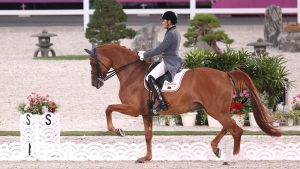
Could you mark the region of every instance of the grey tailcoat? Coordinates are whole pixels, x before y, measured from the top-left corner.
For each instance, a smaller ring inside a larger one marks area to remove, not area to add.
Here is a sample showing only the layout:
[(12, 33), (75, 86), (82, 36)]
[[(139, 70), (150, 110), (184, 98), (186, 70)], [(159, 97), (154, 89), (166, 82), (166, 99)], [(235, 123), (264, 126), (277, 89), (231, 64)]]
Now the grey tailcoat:
[(173, 79), (175, 75), (180, 68), (182, 64), (182, 60), (179, 56), (178, 52), (181, 40), (181, 37), (179, 32), (176, 28), (176, 26), (170, 27), (167, 31), (161, 44), (155, 48), (148, 50), (144, 53), (144, 57), (147, 58), (148, 58), (161, 54), (163, 55), (163, 59), (165, 63), (166, 67), (166, 70), (170, 72), (172, 76), (172, 80)]

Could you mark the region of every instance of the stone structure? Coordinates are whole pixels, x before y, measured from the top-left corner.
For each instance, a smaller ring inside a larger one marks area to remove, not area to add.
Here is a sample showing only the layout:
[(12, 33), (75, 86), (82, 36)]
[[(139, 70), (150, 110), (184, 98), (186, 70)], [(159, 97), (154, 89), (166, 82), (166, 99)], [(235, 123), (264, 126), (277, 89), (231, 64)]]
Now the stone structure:
[(147, 24), (139, 30), (137, 31), (137, 35), (136, 35), (132, 44), (132, 49), (133, 51), (146, 50), (156, 47), (158, 44), (158, 30), (155, 25), (151, 24)]
[(259, 55), (257, 54), (262, 54), (266, 53), (266, 50), (267, 46), (272, 46), (273, 44), (268, 42), (264, 42), (262, 38), (259, 38), (256, 42), (252, 42), (247, 44), (247, 46), (253, 46), (254, 48), (254, 54)]
[(300, 50), (300, 32), (281, 32), (280, 36), (278, 38), (278, 44), (279, 42), (278, 48), (283, 51), (292, 52), (299, 52)]
[(264, 33), (264, 40), (273, 44), (273, 46), (278, 46), (278, 37), (281, 32), (282, 32), (283, 28), (282, 16), (282, 12), (280, 7), (275, 5), (269, 5), (271, 6), (267, 7), (265, 14), (265, 18)]
[(49, 55), (49, 53), (50, 51), (53, 57), (56, 56), (55, 51), (51, 48), (49, 47), (53, 45), (54, 44), (50, 43), (50, 37), (57, 36), (57, 35), (52, 33), (48, 33), (48, 31), (46, 30), (44, 30), (40, 33), (32, 35), (32, 37), (38, 37), (39, 42), (40, 43), (36, 44), (39, 48), (35, 51), (34, 56), (34, 57), (38, 57), (38, 53), (41, 52), (41, 56), (44, 57), (48, 57)]
[(281, 32), (278, 38), (278, 48), (283, 51), (292, 52), (300, 52), (300, 26), (296, 23), (287, 23), (287, 24), (284, 29), (284, 32)]

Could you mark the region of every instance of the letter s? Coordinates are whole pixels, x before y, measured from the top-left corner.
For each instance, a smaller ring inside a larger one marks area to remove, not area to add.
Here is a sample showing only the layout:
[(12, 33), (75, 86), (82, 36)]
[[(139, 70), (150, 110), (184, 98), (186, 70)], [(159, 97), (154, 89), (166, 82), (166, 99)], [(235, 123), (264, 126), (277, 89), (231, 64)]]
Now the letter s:
[(30, 114), (27, 114), (26, 117), (27, 121), (26, 122), (27, 125), (30, 125)]
[(51, 119), (51, 114), (46, 114), (45, 119), (46, 117), (47, 123), (46, 121), (46, 125), (50, 125), (51, 124), (51, 120), (50, 117)]

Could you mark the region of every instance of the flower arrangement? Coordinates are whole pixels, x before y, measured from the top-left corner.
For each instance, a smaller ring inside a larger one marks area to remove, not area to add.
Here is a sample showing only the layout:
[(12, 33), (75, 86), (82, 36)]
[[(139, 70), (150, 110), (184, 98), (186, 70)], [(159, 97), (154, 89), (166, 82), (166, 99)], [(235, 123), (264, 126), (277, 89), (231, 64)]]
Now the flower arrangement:
[(232, 101), (230, 108), (230, 111), (231, 115), (238, 114), (236, 115), (241, 115), (247, 113), (249, 113), (251, 110), (250, 95), (248, 91), (246, 90), (244, 90), (239, 92), (235, 91), (234, 90)]
[(292, 110), (291, 112), (293, 113), (293, 117), (292, 117), (295, 121), (295, 123), (299, 125), (300, 123), (300, 94), (299, 94), (295, 96), (294, 96), (291, 103), (292, 103)]
[(294, 95), (292, 102), (292, 109), (295, 110), (300, 110), (300, 94), (299, 94), (295, 96)]
[(27, 98), (27, 102), (20, 103), (18, 106), (18, 110), (22, 113), (40, 114), (38, 115), (40, 115), (47, 112), (55, 113), (56, 112), (58, 107), (56, 103), (52, 100), (50, 100), (49, 95), (42, 96), (38, 94), (34, 93), (31, 93)]

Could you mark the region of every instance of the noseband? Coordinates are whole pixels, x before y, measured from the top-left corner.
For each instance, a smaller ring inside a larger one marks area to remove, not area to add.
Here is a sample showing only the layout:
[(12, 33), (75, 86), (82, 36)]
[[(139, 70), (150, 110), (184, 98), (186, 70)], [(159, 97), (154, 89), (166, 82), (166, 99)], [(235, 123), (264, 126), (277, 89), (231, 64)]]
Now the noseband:
[[(103, 82), (109, 79), (118, 73), (123, 70), (130, 65), (140, 62), (140, 60), (138, 59), (134, 61), (124, 65), (111, 71), (106, 72), (108, 73), (103, 73), (99, 70), (101, 70), (100, 65), (101, 67), (101, 63), (107, 70), (107, 67), (102, 63), (101, 62), (98, 58), (97, 52), (96, 51), (96, 47), (93, 46), (92, 52), (91, 50), (85, 49), (85, 50), (90, 56), (95, 58), (96, 64), (96, 75), (98, 80), (102, 82)], [(100, 55), (99, 56), (100, 58)]]

